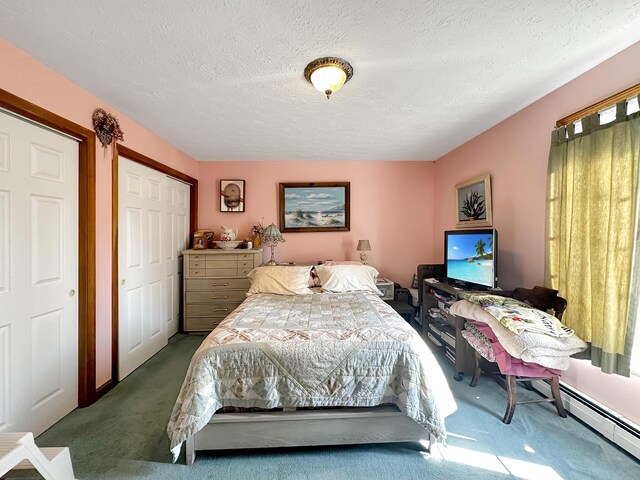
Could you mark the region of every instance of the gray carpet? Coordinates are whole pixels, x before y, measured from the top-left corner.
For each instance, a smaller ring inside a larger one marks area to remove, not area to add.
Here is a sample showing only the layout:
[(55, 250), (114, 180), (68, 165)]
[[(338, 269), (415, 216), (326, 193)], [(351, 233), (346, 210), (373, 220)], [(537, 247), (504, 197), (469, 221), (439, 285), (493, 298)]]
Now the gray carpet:
[[(70, 446), (77, 479), (152, 479), (156, 480), (205, 479), (373, 479), (472, 478), (477, 479), (512, 478), (556, 480), (561, 479), (619, 479), (640, 478), (640, 465), (636, 460), (571, 416), (565, 419), (558, 417), (552, 404), (518, 405), (512, 425), (504, 425), (501, 420), (506, 404), (505, 392), (490, 379), (482, 377), (477, 388), (468, 387), (468, 377), (462, 382), (453, 382), (451, 365), (439, 355), (458, 404), (458, 411), (447, 419), (448, 447), (439, 446), (429, 455), (413, 444), (392, 444), (346, 447), (290, 449), (219, 454), (199, 452), (194, 465), (188, 468), (184, 463), (184, 451), (177, 464), (170, 464), (169, 444), (165, 429), (174, 402), (191, 357), (203, 337), (176, 335), (167, 347), (147, 362), (91, 407), (76, 410), (35, 440), (39, 446)], [(537, 393), (522, 390), (521, 395), (536, 398)]]

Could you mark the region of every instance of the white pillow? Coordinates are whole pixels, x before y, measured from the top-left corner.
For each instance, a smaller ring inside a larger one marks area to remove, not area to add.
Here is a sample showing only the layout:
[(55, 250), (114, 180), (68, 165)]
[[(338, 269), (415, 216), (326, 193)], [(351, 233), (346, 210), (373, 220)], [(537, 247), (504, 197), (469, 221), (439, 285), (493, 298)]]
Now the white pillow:
[(285, 295), (308, 294), (312, 293), (308, 287), (308, 282), (311, 266), (262, 266), (253, 269), (248, 275), (251, 280), (251, 286), (247, 294), (266, 293)]
[(379, 273), (375, 268), (367, 265), (344, 265), (328, 266), (320, 265), (315, 267), (316, 272), (320, 279), (323, 290), (333, 292), (366, 291), (371, 291), (379, 295), (383, 295), (376, 285), (376, 278)]

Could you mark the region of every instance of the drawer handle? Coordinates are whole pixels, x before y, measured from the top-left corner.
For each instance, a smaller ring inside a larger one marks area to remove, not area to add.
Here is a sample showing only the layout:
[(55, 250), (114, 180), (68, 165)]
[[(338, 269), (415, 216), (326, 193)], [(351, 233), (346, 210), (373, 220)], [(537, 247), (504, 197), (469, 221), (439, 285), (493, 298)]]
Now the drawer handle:
[(214, 281), (213, 286), (228, 286), (229, 284), (228, 282), (222, 283), (215, 283)]
[(215, 296), (215, 295), (211, 298), (215, 300), (216, 299), (227, 299), (229, 298), (228, 295), (220, 296)]
[(228, 308), (214, 308), (213, 310), (214, 312), (217, 311), (228, 311)]

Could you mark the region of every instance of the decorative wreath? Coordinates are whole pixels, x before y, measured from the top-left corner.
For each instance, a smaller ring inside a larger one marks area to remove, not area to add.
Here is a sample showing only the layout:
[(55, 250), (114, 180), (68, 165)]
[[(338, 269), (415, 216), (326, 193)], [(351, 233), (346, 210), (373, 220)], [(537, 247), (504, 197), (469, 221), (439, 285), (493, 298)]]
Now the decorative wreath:
[(105, 149), (114, 142), (118, 140), (124, 140), (124, 134), (120, 127), (117, 119), (115, 116), (108, 113), (103, 108), (98, 108), (94, 110), (92, 117), (94, 129), (98, 138)]

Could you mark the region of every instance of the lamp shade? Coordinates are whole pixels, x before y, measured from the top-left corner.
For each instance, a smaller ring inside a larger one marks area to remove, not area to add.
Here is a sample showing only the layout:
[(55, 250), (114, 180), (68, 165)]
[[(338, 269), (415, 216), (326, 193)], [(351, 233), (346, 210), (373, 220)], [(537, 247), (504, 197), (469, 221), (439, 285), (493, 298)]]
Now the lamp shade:
[(311, 82), (316, 89), (322, 93), (324, 93), (328, 91), (332, 93), (340, 89), (346, 80), (347, 76), (344, 70), (336, 66), (331, 65), (319, 68), (310, 75)]
[(369, 240), (359, 240), (358, 245), (356, 251), (371, 251), (371, 248)]
[(267, 227), (262, 235), (262, 241), (267, 244), (272, 245), (276, 245), (280, 243), (284, 243), (285, 239), (275, 224), (272, 223)]

